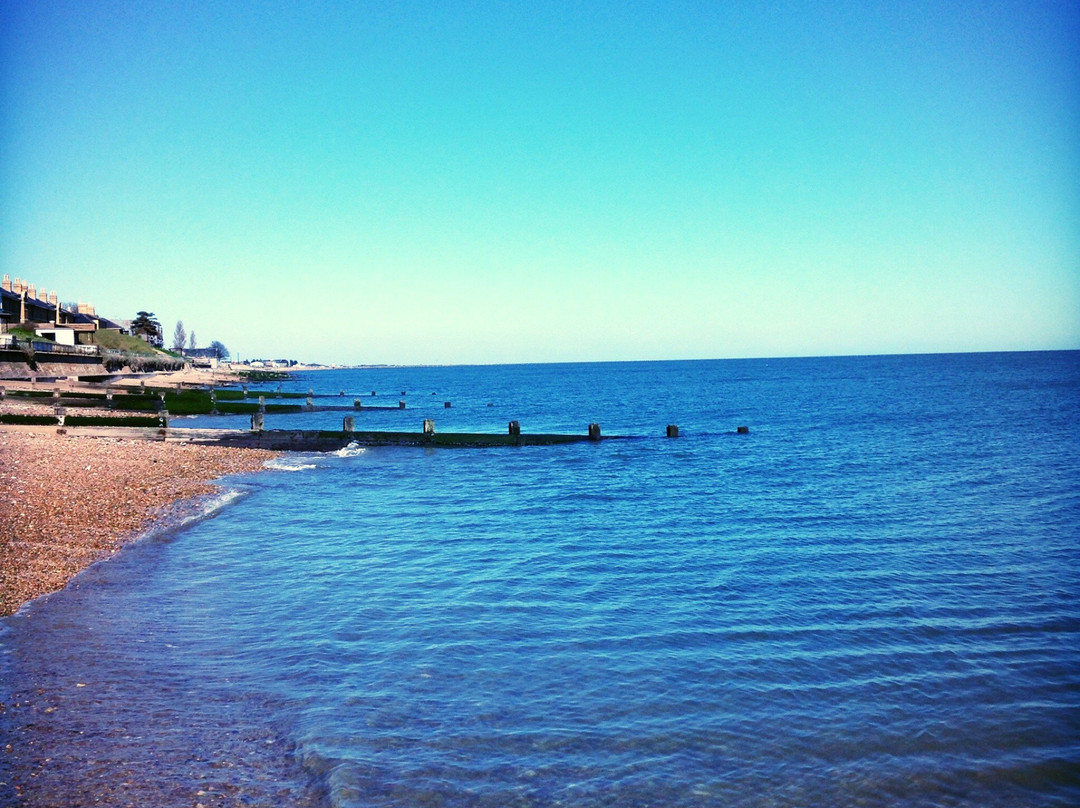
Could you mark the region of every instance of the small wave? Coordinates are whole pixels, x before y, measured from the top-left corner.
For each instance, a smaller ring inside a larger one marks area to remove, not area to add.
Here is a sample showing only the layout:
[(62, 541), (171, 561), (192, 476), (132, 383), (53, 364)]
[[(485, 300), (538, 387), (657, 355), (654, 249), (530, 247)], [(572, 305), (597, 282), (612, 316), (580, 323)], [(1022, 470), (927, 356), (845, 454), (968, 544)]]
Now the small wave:
[(247, 496), (249, 492), (242, 489), (229, 488), (211, 494), (177, 502), (170, 505), (149, 530), (144, 534), (143, 538), (162, 538), (193, 523), (210, 518), (223, 509), (243, 497)]
[(299, 457), (282, 457), (264, 462), (264, 468), (278, 471), (289, 472), (296, 472), (316, 468), (314, 463), (308, 462), (309, 458)]
[(332, 453), (334, 455), (338, 457), (350, 457), (357, 456), (364, 453), (366, 449), (355, 442), (351, 442), (346, 446)]

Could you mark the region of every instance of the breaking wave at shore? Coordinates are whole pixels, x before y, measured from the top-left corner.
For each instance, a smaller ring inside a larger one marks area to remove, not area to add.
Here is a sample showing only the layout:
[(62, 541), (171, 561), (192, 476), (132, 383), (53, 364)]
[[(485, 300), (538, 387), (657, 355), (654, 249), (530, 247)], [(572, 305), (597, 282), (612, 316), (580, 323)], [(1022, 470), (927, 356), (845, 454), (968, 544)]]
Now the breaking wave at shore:
[(326, 465), (336, 459), (360, 457), (368, 450), (354, 442), (338, 450), (324, 454), (318, 454), (306, 452), (285, 455), (268, 461), (264, 464), (264, 468), (275, 471), (284, 472), (293, 472), (308, 471)]
[(224, 509), (239, 502), (250, 493), (247, 489), (239, 487), (230, 487), (226, 485), (215, 492), (175, 502), (166, 508), (140, 538), (141, 540), (156, 539), (166, 535), (172, 535), (200, 521), (212, 518)]
[(263, 465), (266, 469), (283, 472), (297, 472), (309, 470), (316, 468), (317, 464), (313, 462), (309, 462), (310, 457), (304, 456), (286, 456), (268, 461)]

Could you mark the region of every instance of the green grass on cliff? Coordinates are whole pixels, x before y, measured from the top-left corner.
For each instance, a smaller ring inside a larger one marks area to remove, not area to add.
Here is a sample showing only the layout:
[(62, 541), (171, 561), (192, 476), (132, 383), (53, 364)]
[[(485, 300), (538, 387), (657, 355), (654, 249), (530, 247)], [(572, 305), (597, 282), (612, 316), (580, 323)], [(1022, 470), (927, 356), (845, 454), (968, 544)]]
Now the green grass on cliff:
[(95, 333), (95, 343), (104, 348), (142, 355), (153, 356), (160, 352), (140, 338), (121, 334), (115, 331), (103, 330)]

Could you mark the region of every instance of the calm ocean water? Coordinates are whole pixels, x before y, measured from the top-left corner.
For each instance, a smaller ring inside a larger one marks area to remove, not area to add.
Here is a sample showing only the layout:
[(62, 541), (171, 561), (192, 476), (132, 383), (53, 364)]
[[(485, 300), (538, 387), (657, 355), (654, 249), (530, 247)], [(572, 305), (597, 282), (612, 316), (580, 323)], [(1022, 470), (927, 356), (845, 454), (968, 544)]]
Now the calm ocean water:
[[(188, 511), (209, 516), (149, 537), (0, 624), (0, 700), (9, 703), (0, 728), (19, 748), (0, 762), (0, 804), (426, 806), (1076, 806), (1080, 793), (1080, 352), (729, 361), (343, 370), (302, 375), (286, 387), (392, 405), (405, 395), (408, 410), (357, 413), (358, 428), (418, 430), (428, 416), (440, 431), (503, 431), (513, 418), (527, 431), (585, 431), (589, 421), (632, 439), (560, 446), (465, 450), (383, 449), (288, 457), (269, 472), (230, 481), (227, 494)], [(340, 413), (268, 417), (268, 427), (340, 426)], [(681, 426), (678, 440), (662, 437), (668, 423)]]

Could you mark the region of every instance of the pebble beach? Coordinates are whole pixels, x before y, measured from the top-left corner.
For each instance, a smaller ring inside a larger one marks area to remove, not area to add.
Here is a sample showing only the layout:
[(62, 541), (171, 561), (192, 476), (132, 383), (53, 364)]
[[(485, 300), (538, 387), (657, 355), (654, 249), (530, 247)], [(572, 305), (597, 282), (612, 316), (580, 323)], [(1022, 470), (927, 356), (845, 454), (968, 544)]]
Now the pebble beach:
[(0, 616), (11, 614), (29, 600), (63, 588), (80, 570), (111, 555), (152, 526), (170, 503), (212, 492), (216, 488), (212, 481), (225, 475), (259, 470), (276, 452), (108, 438), (77, 437), (58, 434), (55, 428), (0, 428)]

